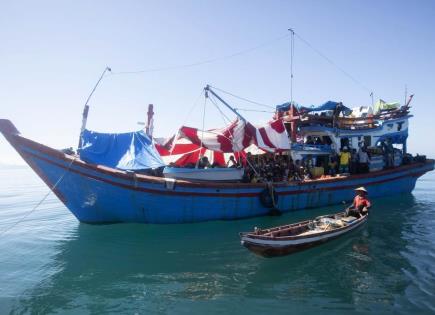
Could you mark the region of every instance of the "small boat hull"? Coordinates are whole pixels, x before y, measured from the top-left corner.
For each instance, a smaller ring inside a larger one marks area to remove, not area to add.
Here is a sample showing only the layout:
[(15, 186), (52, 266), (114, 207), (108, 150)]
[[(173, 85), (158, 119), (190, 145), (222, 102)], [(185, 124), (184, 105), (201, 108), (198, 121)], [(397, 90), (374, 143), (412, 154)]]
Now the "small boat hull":
[[(267, 257), (274, 257), (283, 256), (298, 252), (322, 244), (359, 228), (364, 225), (368, 218), (368, 215), (367, 215), (358, 219), (346, 226), (328, 231), (311, 235), (313, 236), (277, 237), (264, 237), (255, 235), (255, 233), (241, 233), (241, 244), (249, 250), (260, 256)], [(307, 224), (309, 221), (294, 224), (294, 225), (301, 224)], [(281, 229), (279, 227), (274, 229)]]

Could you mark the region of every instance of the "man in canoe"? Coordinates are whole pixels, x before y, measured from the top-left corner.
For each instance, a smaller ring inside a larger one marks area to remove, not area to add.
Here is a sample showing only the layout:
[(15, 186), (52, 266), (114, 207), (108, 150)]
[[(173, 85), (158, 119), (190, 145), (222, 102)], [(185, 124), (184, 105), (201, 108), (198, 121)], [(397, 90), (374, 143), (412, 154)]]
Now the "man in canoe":
[(355, 189), (356, 195), (351, 206), (346, 209), (346, 212), (348, 216), (353, 216), (357, 218), (361, 217), (361, 215), (365, 215), (368, 211), (368, 210), (371, 206), (371, 204), (368, 198), (367, 197), (368, 193), (366, 189), (364, 187), (360, 187)]

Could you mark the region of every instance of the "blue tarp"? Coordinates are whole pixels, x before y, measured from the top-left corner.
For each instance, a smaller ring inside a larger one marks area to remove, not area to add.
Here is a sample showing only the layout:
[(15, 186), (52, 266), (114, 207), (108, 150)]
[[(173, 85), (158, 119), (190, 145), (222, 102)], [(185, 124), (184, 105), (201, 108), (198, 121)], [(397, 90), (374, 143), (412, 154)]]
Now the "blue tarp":
[[(317, 106), (313, 105), (309, 107), (307, 107), (301, 106), (295, 103), (294, 104), (300, 112), (308, 112), (319, 111), (334, 110), (339, 104), (341, 107), (341, 111), (351, 111), (350, 109), (338, 102), (332, 101), (328, 101), (323, 104)], [(289, 102), (276, 106), (276, 110), (280, 112), (289, 110), (290, 108), (290, 102)]]
[(82, 135), (81, 140), (81, 147), (79, 150), (80, 158), (88, 163), (99, 164), (114, 168), (125, 170), (139, 170), (159, 168), (165, 165), (155, 147), (152, 140), (143, 131), (115, 134), (101, 133), (85, 130)]
[[(289, 110), (290, 108), (291, 103), (289, 102), (284, 103), (279, 105), (276, 105), (276, 111), (280, 112), (284, 112)], [(295, 108), (299, 108), (300, 107), (297, 103), (293, 102), (293, 105), (297, 107)]]

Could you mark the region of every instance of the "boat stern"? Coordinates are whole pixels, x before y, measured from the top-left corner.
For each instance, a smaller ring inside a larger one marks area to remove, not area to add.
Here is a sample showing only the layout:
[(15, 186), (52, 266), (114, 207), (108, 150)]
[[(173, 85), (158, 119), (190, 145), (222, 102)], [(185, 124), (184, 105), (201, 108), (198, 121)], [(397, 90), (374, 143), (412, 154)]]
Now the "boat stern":
[(10, 120), (6, 119), (0, 119), (0, 131), (9, 141), (8, 137), (12, 135), (19, 135), (20, 133), (13, 123)]

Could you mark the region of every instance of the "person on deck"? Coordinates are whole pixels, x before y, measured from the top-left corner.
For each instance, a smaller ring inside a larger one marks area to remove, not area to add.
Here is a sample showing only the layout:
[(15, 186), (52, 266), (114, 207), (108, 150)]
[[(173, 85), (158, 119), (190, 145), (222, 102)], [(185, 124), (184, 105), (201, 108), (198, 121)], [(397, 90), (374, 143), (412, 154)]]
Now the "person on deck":
[(349, 170), (350, 173), (352, 174), (356, 174), (358, 169), (358, 154), (356, 150), (354, 149), (352, 149), (350, 150), (351, 158)]
[(202, 156), (198, 163), (198, 168), (203, 169), (207, 168), (211, 168), (211, 165), (207, 156), (203, 156), (203, 158)]
[(366, 150), (364, 147), (360, 147), (358, 154), (358, 173), (365, 173), (369, 172), (369, 165), (370, 159)]
[(228, 161), (226, 166), (229, 168), (234, 168), (239, 167), (239, 164), (235, 159), (234, 155), (231, 155)]
[(392, 142), (393, 141), (389, 138), (388, 138), (386, 143), (388, 156), (387, 155), (388, 161), (387, 163), (389, 168), (393, 168), (394, 166), (394, 148)]
[(287, 179), (285, 179), (291, 181), (293, 180), (296, 169), (296, 167), (291, 158), (289, 158), (288, 166), (287, 171)]
[(312, 137), (311, 136), (307, 136), (305, 144), (309, 145), (313, 145), (314, 143), (314, 141)]
[(293, 175), (293, 180), (296, 181), (301, 181), (303, 179), (304, 173), (304, 168), (301, 164), (301, 162), (300, 160), (296, 160), (295, 163), (295, 171)]
[(339, 168), (339, 173), (349, 173), (349, 165), (351, 157), (351, 155), (349, 151), (347, 146), (344, 146), (342, 151), (341, 151), (339, 155), (340, 159)]
[(371, 203), (367, 197), (368, 193), (366, 189), (364, 187), (360, 187), (355, 189), (356, 195), (351, 206), (346, 209), (346, 214), (349, 216), (353, 216), (359, 219), (362, 215), (366, 215), (368, 213), (368, 209), (371, 207)]

